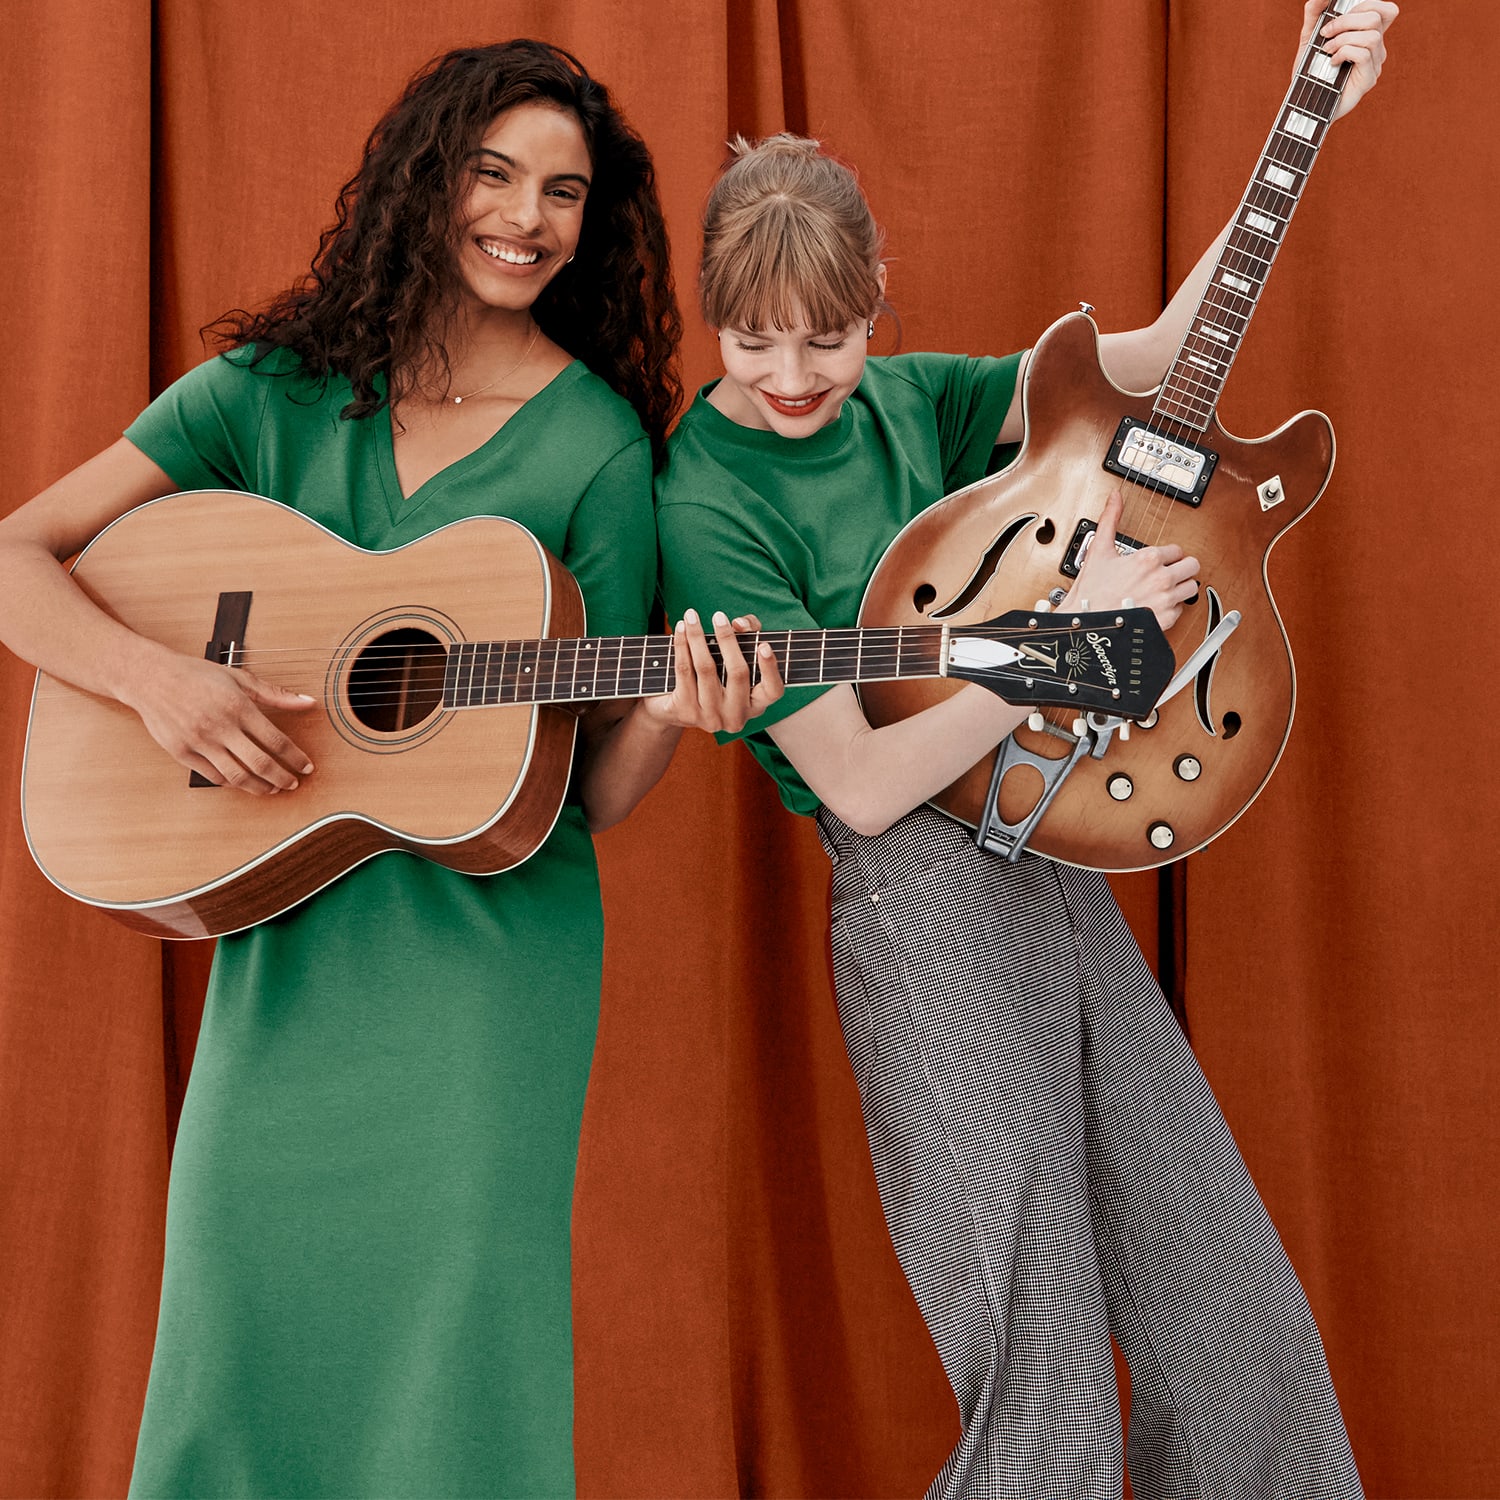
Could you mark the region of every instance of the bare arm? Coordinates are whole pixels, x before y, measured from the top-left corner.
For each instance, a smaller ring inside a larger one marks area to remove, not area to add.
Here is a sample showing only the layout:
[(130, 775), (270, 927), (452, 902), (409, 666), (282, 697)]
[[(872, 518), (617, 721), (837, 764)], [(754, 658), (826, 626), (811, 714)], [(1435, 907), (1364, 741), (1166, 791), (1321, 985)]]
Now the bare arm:
[[(1102, 335), (1099, 342), (1101, 364), (1111, 379), (1124, 390), (1141, 393), (1159, 386), (1186, 332), (1231, 226), (1227, 224), (1190, 271), (1160, 315), (1147, 327)], [(1332, 119), (1348, 114), (1377, 81), (1386, 57), (1384, 35), (1400, 11), (1392, 0), (1366, 0), (1360, 7), (1330, 21), (1323, 29), (1324, 44), (1332, 62), (1353, 64)], [(1022, 356), (1016, 392), (996, 440), (1002, 444), (1019, 441), (1024, 431), (1020, 390), (1030, 352)], [(1297, 57), (1310, 40), (1324, 5), (1324, 0), (1306, 0)]]
[[(769, 729), (769, 734), (821, 801), (856, 832), (875, 836), (966, 772), (1024, 720), (1028, 710), (1009, 704), (978, 685), (972, 684), (909, 719), (874, 728), (868, 723), (850, 686), (837, 687)], [(1122, 509), (1118, 491), (1107, 502), (1096, 541), (1062, 609), (1111, 609), (1127, 599), (1154, 610), (1164, 629), (1176, 622), (1185, 601), (1195, 593), (1198, 562), (1175, 545), (1143, 548), (1122, 557), (1111, 543)]]
[(775, 657), (768, 646), (759, 647), (760, 682), (751, 689), (749, 668), (736, 639), (736, 633), (761, 628), (756, 616), (743, 616), (731, 622), (720, 612), (713, 617), (714, 632), (728, 670), (722, 684), (695, 611), (674, 630), (676, 681), (673, 693), (601, 704), (585, 713), (581, 726), (584, 742), (583, 808), (591, 831), (598, 832), (622, 820), (660, 779), (671, 759), (684, 727), (734, 732), (782, 696), (784, 690)]
[(170, 476), (123, 438), (0, 521), (0, 638), (19, 656), (61, 680), (128, 705), (139, 714), (152, 736), (184, 765), (215, 781), (258, 793), (292, 789), (311, 768), (304, 753), (265, 717), (262, 708), (296, 712), (310, 706), (313, 700), (264, 683), (250, 673), (182, 655), (134, 633), (91, 603), (61, 564), (132, 507), (176, 490)]

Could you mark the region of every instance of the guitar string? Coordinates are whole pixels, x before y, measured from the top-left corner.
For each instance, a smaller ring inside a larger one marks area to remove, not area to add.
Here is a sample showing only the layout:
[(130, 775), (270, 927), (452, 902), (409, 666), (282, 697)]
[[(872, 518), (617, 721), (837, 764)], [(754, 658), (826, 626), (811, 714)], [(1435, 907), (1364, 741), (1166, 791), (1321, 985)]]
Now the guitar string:
[[(1180, 441), (1201, 442), (1211, 432), (1219, 394), (1229, 374), (1319, 150), (1340, 91), (1308, 74), (1317, 46), (1316, 35), (1304, 54), (1227, 234), (1225, 244), (1158, 395), (1148, 427)], [(1163, 494), (1166, 501), (1147, 500), (1145, 511), (1152, 533), (1147, 544), (1159, 545), (1175, 513), (1176, 494), (1163, 484), (1132, 482), (1149, 495)], [(1317, 119), (1316, 134), (1310, 140), (1291, 135), (1283, 127), (1288, 106)], [(1264, 179), (1267, 163), (1296, 173), (1291, 190), (1274, 186)], [(1202, 330), (1210, 320), (1204, 312), (1212, 311), (1212, 325), (1232, 335), (1227, 350), (1213, 347)], [(1223, 285), (1221, 272), (1248, 277), (1255, 291), (1249, 297)], [(1204, 407), (1202, 431), (1166, 412), (1169, 405), (1185, 412)], [(1214, 359), (1211, 380), (1186, 367), (1194, 356)], [(1254, 212), (1275, 221), (1276, 231), (1270, 234), (1248, 221)], [(1318, 23), (1319, 30), (1336, 8), (1329, 6)], [(1126, 523), (1122, 512), (1122, 530), (1136, 534)]]
[[(594, 668), (592, 690), (573, 699), (554, 695), (561, 678), (571, 677), (570, 689), (577, 686), (580, 666), (595, 666), (565, 648), (591, 638), (549, 638), (475, 644), (493, 646), (482, 662), (475, 656), (461, 672), (465, 692), (516, 691), (520, 685), (516, 669), (527, 660), (538, 669), (534, 684), (547, 692), (509, 700), (518, 703), (576, 701), (609, 696), (639, 696), (621, 691), (631, 678), (644, 691), (648, 672), (675, 676), (675, 656), (659, 664), (645, 660), (654, 643), (670, 640), (669, 636), (592, 638), (623, 642), (620, 652), (600, 654), (604, 677), (614, 675), (613, 692), (598, 688), (599, 671)], [(941, 626), (845, 627), (806, 635), (821, 637), (818, 652), (823, 682), (936, 678), (936, 659), (930, 648), (941, 640)], [(384, 692), (359, 693), (360, 706), (382, 707), (421, 692), (423, 675), (429, 688), (441, 687), (435, 659), (424, 674), (420, 663), (416, 667), (417, 686), (393, 684)], [(955, 626), (950, 635), (1036, 644), (1038, 632), (1022, 627)], [(788, 640), (789, 632), (757, 632), (743, 637), (752, 649), (763, 639), (780, 648), (790, 667), (794, 685), (808, 685), (795, 670), (794, 647), (809, 653), (810, 639)], [(1008, 663), (990, 670), (1009, 682), (1040, 675), (1023, 664)], [(321, 652), (301, 658), (326, 673), (334, 658)], [(259, 652), (248, 650), (236, 657), (241, 666), (253, 657), (296, 648), (261, 648)], [(537, 647), (552, 641), (558, 645), (548, 661), (539, 651), (517, 652), (517, 647)], [(408, 648), (393, 646), (388, 660), (401, 659)], [(283, 659), (277, 667), (296, 665)], [(491, 670), (499, 662), (499, 676)]]
[[(1340, 91), (1308, 74), (1318, 43), (1314, 40), (1304, 54), (1239, 207), (1214, 270), (1249, 277), (1256, 291), (1248, 297), (1224, 287), (1218, 276), (1211, 277), (1160, 392), (1150, 426), (1177, 440), (1192, 442), (1208, 433), (1220, 392), (1239, 349), (1300, 194), (1314, 162)], [(1215, 312), (1214, 326), (1223, 328), (1219, 318), (1226, 312), (1239, 326), (1227, 351), (1207, 343), (1201, 331), (1205, 307)], [(1289, 106), (1318, 120), (1319, 135), (1311, 140), (1289, 134), (1283, 127), (1284, 112)], [(1295, 191), (1275, 188), (1263, 179), (1265, 162), (1296, 172)], [(1213, 357), (1216, 367), (1211, 381), (1184, 367), (1194, 353), (1200, 358)], [(1203, 431), (1165, 412), (1167, 404), (1187, 412), (1203, 406)], [(1271, 235), (1244, 221), (1254, 211), (1276, 220), (1278, 232)], [(1163, 527), (1173, 514), (1170, 503), (1160, 518)], [(1151, 543), (1157, 545), (1163, 532), (1159, 527)], [(1330, 6), (1318, 26), (1336, 11)]]
[[(1311, 77), (1308, 71), (1318, 47), (1317, 33), (1338, 7), (1327, 6), (1304, 53), (1227, 233), (1223, 247), (1144, 426), (1170, 440), (1201, 444), (1211, 431), (1220, 393), (1236, 358), (1303, 188), (1314, 164), (1340, 90)], [(1130, 477), (1122, 491), (1121, 530), (1144, 545), (1160, 545), (1174, 517), (1179, 490), (1162, 479)], [(1318, 119), (1318, 132), (1311, 141), (1292, 136), (1282, 128), (1288, 106)], [(1267, 163), (1296, 173), (1292, 190), (1279, 189), (1264, 180)], [(1213, 326), (1231, 334), (1227, 356), (1201, 332), (1211, 311)], [(1248, 276), (1255, 291), (1248, 297), (1222, 284), (1221, 273)], [(1274, 219), (1279, 227), (1273, 236), (1245, 222), (1253, 211)], [(1216, 368), (1210, 381), (1188, 367), (1192, 356), (1213, 359)], [(1169, 405), (1189, 414), (1202, 406), (1202, 429), (1166, 410)], [(1145, 493), (1144, 503), (1132, 506), (1129, 502), (1137, 491)]]

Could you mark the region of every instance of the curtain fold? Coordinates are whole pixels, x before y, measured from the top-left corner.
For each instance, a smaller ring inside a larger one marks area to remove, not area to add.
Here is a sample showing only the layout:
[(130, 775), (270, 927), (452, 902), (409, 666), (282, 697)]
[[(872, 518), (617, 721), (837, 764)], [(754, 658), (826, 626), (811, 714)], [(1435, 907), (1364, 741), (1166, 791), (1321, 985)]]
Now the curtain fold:
[[(1185, 866), (1185, 989), (1193, 1041), (1310, 1294), (1370, 1494), (1479, 1496), (1500, 1489), (1500, 1441), (1491, 1430), (1500, 1267), (1488, 1198), (1494, 1173), (1500, 800), (1490, 783), (1485, 664), (1497, 609), (1482, 566), (1497, 539), (1487, 483), (1497, 316), (1487, 288), (1500, 136), (1486, 74), (1500, 22), (1481, 0), (1413, 4), (1395, 31), (1387, 79), (1327, 144), (1225, 395), (1225, 425), (1258, 436), (1310, 405), (1333, 416), (1340, 452), (1329, 493), (1273, 553), (1270, 573), (1299, 661), (1299, 718), (1277, 776), (1240, 824)], [(302, 272), (373, 119), (421, 62), (453, 44), (535, 34), (574, 50), (611, 87), (654, 151), (674, 244), (690, 388), (718, 373), (693, 287), (701, 202), (733, 133), (810, 132), (856, 165), (886, 234), (903, 347), (1006, 353), (1086, 299), (1106, 330), (1145, 323), (1232, 211), (1290, 74), (1298, 4), (1253, 0), (1230, 16), (1207, 0), (1015, 0), (992, 8), (889, 0), (518, 0), (372, 1), (356, 11), (174, 0), (24, 0), (11, 24), (0, 107), (7, 263), (0, 301), (15, 360), (0, 418), (9, 508), (112, 440), (152, 393), (203, 356), (197, 329), (230, 307), (254, 305)], [(896, 1495), (921, 1492), (957, 1436), (955, 1405), (886, 1238), (826, 971), (826, 863), (810, 824), (786, 814), (744, 752), (698, 739), (629, 822), (599, 840), (608, 927), (604, 1007), (574, 1202), (578, 1476), (584, 1495)], [(28, 859), (16, 799), (31, 673), (0, 655), (0, 1496), (115, 1496), (126, 1488), (154, 1329), (168, 1156), (201, 1008), (208, 945), (161, 948), (54, 892)], [(1156, 948), (1158, 881), (1148, 874), (1116, 882), (1148, 957)]]

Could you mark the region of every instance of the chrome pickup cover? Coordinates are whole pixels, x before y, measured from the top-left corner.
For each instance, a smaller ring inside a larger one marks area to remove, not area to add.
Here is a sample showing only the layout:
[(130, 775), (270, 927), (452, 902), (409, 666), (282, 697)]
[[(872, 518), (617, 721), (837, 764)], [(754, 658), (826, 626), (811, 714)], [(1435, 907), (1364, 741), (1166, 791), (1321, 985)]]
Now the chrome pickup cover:
[(1108, 471), (1193, 506), (1200, 504), (1218, 460), (1216, 453), (1184, 439), (1167, 437), (1135, 419), (1127, 417), (1120, 424), (1103, 466)]

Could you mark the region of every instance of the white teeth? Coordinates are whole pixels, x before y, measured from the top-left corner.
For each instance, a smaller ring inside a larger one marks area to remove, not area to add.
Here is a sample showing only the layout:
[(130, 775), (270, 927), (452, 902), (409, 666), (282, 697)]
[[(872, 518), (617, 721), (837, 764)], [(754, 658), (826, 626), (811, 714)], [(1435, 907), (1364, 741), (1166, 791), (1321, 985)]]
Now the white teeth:
[(541, 258), (539, 250), (525, 253), (507, 248), (478, 241), (481, 250), (492, 258), (516, 265), (533, 265)]
[(818, 399), (817, 395), (795, 399), (779, 397), (772, 397), (776, 404), (786, 407), (800, 408), (811, 404)]

